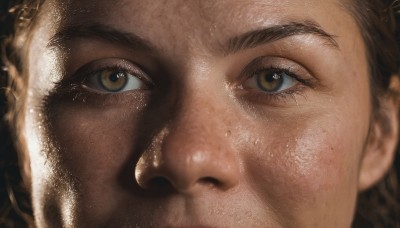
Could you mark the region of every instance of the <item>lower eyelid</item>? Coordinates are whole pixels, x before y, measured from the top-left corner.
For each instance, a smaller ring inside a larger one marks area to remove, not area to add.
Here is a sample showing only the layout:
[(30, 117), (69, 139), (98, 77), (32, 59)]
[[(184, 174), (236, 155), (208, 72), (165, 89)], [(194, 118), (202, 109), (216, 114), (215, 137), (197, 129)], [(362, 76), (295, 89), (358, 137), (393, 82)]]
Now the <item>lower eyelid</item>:
[(236, 91), (236, 95), (242, 100), (256, 104), (264, 105), (274, 107), (280, 107), (295, 104), (297, 107), (299, 98), (307, 98), (306, 94), (307, 86), (299, 83), (292, 88), (280, 92), (268, 93), (260, 91), (246, 91), (242, 90)]
[(81, 89), (78, 91), (74, 91), (73, 98), (69, 98), (73, 101), (73, 104), (77, 104), (81, 103), (85, 104), (85, 107), (90, 108), (99, 108), (103, 109), (109, 106), (120, 106), (125, 104), (131, 106), (137, 104), (141, 106), (145, 104), (146, 99), (148, 99), (150, 94), (146, 91), (139, 92), (135, 90), (122, 93), (100, 93), (96, 91), (89, 91), (89, 89)]

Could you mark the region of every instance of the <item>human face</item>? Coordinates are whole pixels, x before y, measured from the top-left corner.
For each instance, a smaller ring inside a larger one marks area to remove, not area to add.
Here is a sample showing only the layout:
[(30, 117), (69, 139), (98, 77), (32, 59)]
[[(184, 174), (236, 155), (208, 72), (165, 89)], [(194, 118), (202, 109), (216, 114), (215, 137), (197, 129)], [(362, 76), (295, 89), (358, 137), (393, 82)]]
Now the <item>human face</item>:
[(141, 1), (137, 0), (53, 1), (44, 3), (29, 44), (27, 59), (29, 80), (24, 129), (30, 161), (34, 215), (38, 226), (127, 226), (162, 226), (291, 227), (350, 227), (358, 189), (362, 158), (368, 145), (368, 133), (371, 122), (371, 104), (365, 48), (355, 20), (339, 0), (231, 1)]

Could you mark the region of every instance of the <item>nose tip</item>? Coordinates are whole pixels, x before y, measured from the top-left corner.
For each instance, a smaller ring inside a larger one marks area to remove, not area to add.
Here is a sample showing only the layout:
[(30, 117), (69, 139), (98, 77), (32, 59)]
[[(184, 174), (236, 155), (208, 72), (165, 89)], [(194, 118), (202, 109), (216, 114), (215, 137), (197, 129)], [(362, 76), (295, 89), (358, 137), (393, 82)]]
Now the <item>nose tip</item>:
[(220, 140), (210, 140), (207, 142), (200, 138), (198, 134), (194, 137), (186, 133), (184, 138), (181, 133), (175, 134), (170, 134), (164, 138), (159, 150), (145, 151), (138, 161), (135, 170), (135, 176), (137, 184), (144, 190), (160, 192), (164, 192), (170, 190), (186, 194), (192, 194), (203, 190), (214, 189), (225, 191), (237, 185), (239, 181), (239, 169), (233, 151), (229, 149), (229, 144)]

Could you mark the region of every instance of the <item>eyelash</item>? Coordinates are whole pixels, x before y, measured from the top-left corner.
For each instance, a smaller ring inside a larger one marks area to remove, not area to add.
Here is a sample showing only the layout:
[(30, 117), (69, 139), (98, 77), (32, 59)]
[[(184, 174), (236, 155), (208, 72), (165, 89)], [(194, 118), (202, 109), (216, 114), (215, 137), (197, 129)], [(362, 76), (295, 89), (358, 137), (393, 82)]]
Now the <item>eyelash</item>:
[(151, 84), (148, 79), (144, 76), (143, 77), (143, 73), (138, 71), (134, 72), (131, 71), (120, 65), (116, 64), (117, 65), (113, 65), (102, 67), (98, 69), (81, 74), (77, 75), (77, 77), (82, 77), (84, 78), (81, 83), (88, 79), (87, 78), (95, 75), (103, 71), (110, 70), (108, 71), (121, 72), (126, 72), (136, 77), (141, 80), (145, 83), (149, 85)]
[(126, 101), (126, 96), (120, 94), (122, 93), (105, 93), (95, 92), (91, 90), (84, 88), (84, 84), (87, 79), (103, 71), (108, 70), (119, 72), (128, 72), (146, 83), (151, 87), (153, 87), (152, 83), (150, 83), (148, 79), (141, 75), (142, 73), (138, 71), (133, 72), (125, 67), (118, 64), (113, 65), (105, 66), (98, 68), (94, 70), (87, 70), (83, 69), (79, 70), (75, 74), (60, 81), (55, 83), (55, 88), (51, 94), (54, 94), (60, 97), (69, 97), (73, 102), (78, 101), (83, 103), (87, 103), (87, 101), (94, 102), (98, 104), (110, 104), (114, 102), (119, 103)]
[[(289, 99), (297, 102), (296, 97), (301, 96), (305, 97), (303, 92), (307, 88), (314, 88), (314, 78), (306, 79), (298, 76), (298, 72), (291, 67), (261, 66), (251, 64), (249, 70), (245, 69), (242, 73), (244, 80), (239, 80), (239, 90), (243, 91), (242, 96), (246, 99), (256, 103), (272, 105), (286, 103)], [(126, 97), (118, 93), (97, 93), (84, 88), (83, 85), (87, 79), (103, 71), (108, 70), (119, 72), (127, 72), (137, 77), (152, 88), (154, 87), (154, 84), (149, 81), (146, 76), (140, 74), (144, 74), (138, 70), (133, 72), (120, 64), (106, 66), (93, 70), (78, 70), (78, 73), (71, 77), (67, 77), (67, 79), (60, 82), (56, 83), (56, 94), (69, 94), (73, 101), (78, 100), (84, 102), (88, 100), (94, 100), (97, 102), (109, 100), (118, 101)], [(243, 83), (256, 75), (263, 71), (283, 73), (296, 80), (299, 83), (285, 90), (276, 92), (254, 91), (244, 91), (243, 87)]]
[[(286, 67), (280, 67), (272, 66), (268, 67), (264, 66), (260, 66), (255, 70), (244, 72), (245, 77), (243, 78), (246, 80), (242, 80), (240, 84), (242, 85), (244, 81), (249, 79), (254, 76), (263, 71), (275, 72), (284, 73), (293, 78), (299, 83), (292, 87), (279, 92), (269, 92), (261, 91), (248, 93), (244, 93), (245, 98), (257, 103), (265, 104), (265, 103), (270, 105), (277, 104), (288, 101), (288, 99), (292, 99), (297, 103), (296, 96), (300, 96), (305, 97), (304, 92), (305, 88), (313, 88), (315, 87), (314, 83), (314, 79), (310, 78), (311, 79), (306, 79), (299, 77), (297, 73), (290, 67), (284, 68)], [(239, 89), (243, 90), (243, 86), (240, 86)]]

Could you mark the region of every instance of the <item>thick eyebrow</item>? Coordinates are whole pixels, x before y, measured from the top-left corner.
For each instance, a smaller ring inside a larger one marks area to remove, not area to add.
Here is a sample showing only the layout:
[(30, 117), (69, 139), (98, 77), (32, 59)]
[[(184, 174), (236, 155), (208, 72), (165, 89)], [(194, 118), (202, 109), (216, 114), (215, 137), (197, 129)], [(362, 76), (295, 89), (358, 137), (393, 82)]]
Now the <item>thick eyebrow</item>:
[[(254, 30), (229, 39), (223, 50), (225, 55), (229, 55), (244, 49), (252, 48), (292, 36), (301, 35), (314, 35), (321, 38), (330, 46), (339, 49), (339, 46), (335, 39), (335, 36), (324, 31), (319, 24), (313, 21), (305, 21), (303, 22), (293, 22)], [(103, 24), (96, 24), (92, 25), (77, 25), (65, 27), (55, 34), (50, 40), (47, 45), (48, 48), (62, 48), (69, 41), (79, 38), (92, 38), (105, 40), (109, 42), (128, 47), (135, 50), (148, 51), (154, 51), (157, 49), (147, 41), (135, 34), (124, 32)]]
[(100, 24), (96, 24), (94, 25), (78, 25), (66, 27), (62, 29), (53, 36), (50, 40), (47, 45), (48, 48), (62, 48), (69, 41), (79, 38), (92, 38), (104, 40), (118, 45), (122, 45), (136, 50), (147, 51), (154, 51), (155, 49), (152, 45), (142, 38), (135, 34), (123, 32), (109, 26)]
[(226, 55), (232, 54), (241, 50), (246, 49), (252, 48), (275, 41), (283, 39), (289, 37), (299, 35), (313, 35), (323, 39), (325, 43), (334, 48), (339, 50), (339, 46), (335, 38), (336, 36), (330, 34), (324, 31), (319, 24), (314, 21), (305, 21), (303, 22), (292, 22), (287, 24), (277, 25), (270, 27), (254, 30), (230, 39), (224, 49)]

